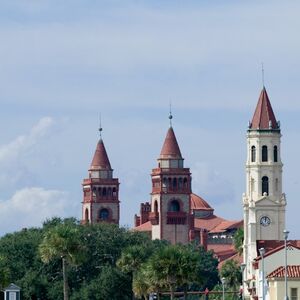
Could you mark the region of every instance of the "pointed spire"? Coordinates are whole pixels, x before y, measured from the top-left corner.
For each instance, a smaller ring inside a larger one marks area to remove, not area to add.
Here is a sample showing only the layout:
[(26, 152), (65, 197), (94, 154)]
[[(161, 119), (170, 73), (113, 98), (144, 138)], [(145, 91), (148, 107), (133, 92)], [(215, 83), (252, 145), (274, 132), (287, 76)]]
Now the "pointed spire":
[(160, 154), (160, 158), (167, 158), (182, 159), (181, 153), (174, 131), (172, 127), (171, 126), (168, 130), (162, 149)]
[(278, 123), (277, 122), (266, 90), (265, 87), (263, 87), (253, 116), (252, 121), (249, 127), (251, 129), (261, 129), (265, 130), (272, 129), (279, 129)]
[(102, 138), (101, 138), (98, 143), (96, 149), (91, 165), (91, 169), (106, 170), (111, 170), (111, 166), (109, 160)]

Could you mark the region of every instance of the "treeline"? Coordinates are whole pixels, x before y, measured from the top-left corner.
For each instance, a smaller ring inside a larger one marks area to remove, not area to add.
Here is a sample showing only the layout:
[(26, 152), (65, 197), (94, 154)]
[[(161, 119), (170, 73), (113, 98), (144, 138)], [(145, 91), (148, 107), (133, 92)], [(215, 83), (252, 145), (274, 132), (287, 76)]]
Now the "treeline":
[(104, 223), (91, 226), (87, 225), (80, 225), (77, 220), (55, 218), (45, 222), (42, 228), (32, 228), (6, 235), (0, 239), (0, 281), (1, 289), (11, 281), (21, 287), (23, 299), (58, 300), (62, 299), (79, 300), (96, 299), (100, 300), (115, 299), (121, 300), (132, 299), (134, 293), (137, 299), (145, 298), (152, 292), (157, 293), (165, 291), (183, 291), (212, 289), (219, 281), (217, 267), (218, 263), (211, 252), (206, 252), (195, 244), (183, 245), (171, 245), (165, 241), (152, 241), (147, 235)]

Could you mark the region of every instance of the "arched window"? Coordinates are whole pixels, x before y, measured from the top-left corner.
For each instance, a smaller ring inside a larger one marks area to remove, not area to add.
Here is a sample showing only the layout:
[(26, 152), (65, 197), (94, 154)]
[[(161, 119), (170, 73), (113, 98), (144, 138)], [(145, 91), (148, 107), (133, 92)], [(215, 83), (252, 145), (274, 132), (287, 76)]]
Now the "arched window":
[(99, 219), (102, 220), (107, 220), (109, 217), (109, 213), (108, 209), (104, 208), (100, 210), (99, 215)]
[(158, 204), (156, 200), (155, 199), (154, 206), (154, 212), (157, 213), (158, 211)]
[(278, 153), (277, 146), (274, 146), (273, 150), (274, 162), (278, 162)]
[(112, 195), (112, 191), (110, 187), (107, 189), (107, 195), (110, 196)]
[(269, 180), (267, 176), (263, 176), (265, 177), (262, 177), (262, 194), (263, 196), (265, 192), (268, 196), (269, 192)]
[(85, 221), (88, 222), (89, 222), (89, 212), (87, 208), (86, 207), (85, 214)]
[(98, 195), (100, 198), (102, 194), (102, 190), (100, 186), (98, 189)]
[(179, 212), (180, 210), (180, 205), (178, 201), (176, 200), (172, 200), (170, 204), (170, 211), (173, 212)]
[(187, 178), (184, 178), (183, 183), (184, 188), (186, 189), (188, 186), (187, 182)]
[(182, 190), (183, 186), (183, 179), (181, 178), (179, 178), (178, 182), (178, 186), (179, 190)]
[(113, 197), (116, 197), (117, 196), (116, 189), (117, 188), (113, 188), (112, 193)]
[(168, 178), (168, 188), (171, 188), (172, 186), (172, 179), (170, 178)]
[(95, 196), (96, 196), (97, 189), (95, 188), (97, 187), (93, 187), (92, 191), (92, 195)]
[(177, 188), (177, 178), (173, 178), (173, 190)]
[(267, 162), (268, 160), (268, 150), (267, 146), (263, 145), (265, 146), (262, 146), (262, 162)]
[(105, 197), (107, 195), (107, 191), (105, 187), (102, 189), (102, 195)]
[(255, 162), (256, 160), (256, 148), (257, 147), (253, 146), (251, 148), (251, 162)]

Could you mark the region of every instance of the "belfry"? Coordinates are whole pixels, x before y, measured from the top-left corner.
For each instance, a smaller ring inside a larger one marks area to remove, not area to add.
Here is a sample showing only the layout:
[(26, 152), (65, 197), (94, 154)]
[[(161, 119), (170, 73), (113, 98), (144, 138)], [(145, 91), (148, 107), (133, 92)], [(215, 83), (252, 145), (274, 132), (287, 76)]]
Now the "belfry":
[(100, 222), (105, 222), (119, 224), (119, 182), (118, 178), (113, 178), (113, 170), (111, 167), (101, 134), (102, 128), (100, 128), (100, 139), (97, 144), (94, 156), (89, 169), (89, 177), (83, 180), (83, 191), (82, 214), (82, 223), (90, 223), (92, 224)]

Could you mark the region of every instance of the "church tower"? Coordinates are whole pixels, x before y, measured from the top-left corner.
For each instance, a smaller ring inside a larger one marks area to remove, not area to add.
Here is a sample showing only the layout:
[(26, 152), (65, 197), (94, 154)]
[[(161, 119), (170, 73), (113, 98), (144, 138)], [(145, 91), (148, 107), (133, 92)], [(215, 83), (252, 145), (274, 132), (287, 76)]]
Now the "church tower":
[[(158, 161), (158, 167), (152, 170), (152, 175), (151, 211), (149, 215), (149, 219), (152, 225), (152, 239), (162, 239), (170, 241), (173, 244), (180, 243), (187, 244), (191, 238), (193, 226), (193, 218), (190, 214), (191, 177), (190, 168), (184, 168), (184, 160), (182, 157), (173, 128), (170, 124)], [(172, 115), (169, 116), (171, 121)]]
[(101, 134), (102, 128), (100, 128), (100, 139), (97, 145), (93, 159), (89, 169), (89, 178), (83, 180), (83, 191), (82, 214), (82, 223), (90, 223), (92, 224), (101, 222), (105, 222), (119, 224), (119, 182), (118, 178), (113, 178), (113, 170), (111, 167)]
[(280, 145), (281, 136), (280, 123), (276, 119), (265, 87), (263, 87), (253, 117), (252, 121), (249, 125), (247, 133), (247, 150), (246, 173), (246, 192), (243, 196), (244, 222), (244, 261), (246, 264), (245, 279), (252, 279), (253, 274), (252, 265), (253, 259), (258, 256), (256, 242), (258, 240), (282, 240), (285, 226), (285, 211), (286, 203), (285, 194), (282, 193), (282, 167)]

